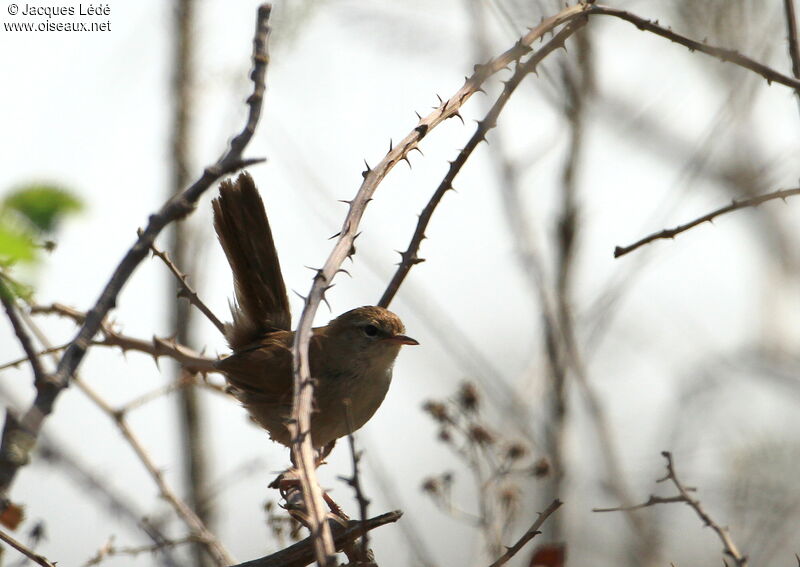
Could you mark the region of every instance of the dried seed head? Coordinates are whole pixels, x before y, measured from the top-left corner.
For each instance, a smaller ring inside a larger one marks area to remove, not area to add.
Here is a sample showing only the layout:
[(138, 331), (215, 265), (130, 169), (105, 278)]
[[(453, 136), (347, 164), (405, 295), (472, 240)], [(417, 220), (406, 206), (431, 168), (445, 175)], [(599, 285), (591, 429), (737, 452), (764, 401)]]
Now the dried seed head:
[(439, 493), (440, 489), (440, 485), (439, 480), (434, 477), (427, 477), (423, 482), (421, 487), (422, 491), (434, 495)]
[(487, 429), (482, 426), (478, 425), (473, 425), (469, 430), (469, 438), (473, 441), (480, 445), (491, 445), (495, 440), (494, 436)]
[(461, 385), (458, 395), (458, 402), (463, 409), (469, 412), (477, 411), (479, 402), (478, 390), (474, 384), (469, 382), (466, 382)]
[(517, 508), (520, 500), (520, 491), (518, 487), (514, 485), (506, 485), (499, 490), (499, 500), (501, 505), (506, 512), (507, 513)]
[(445, 405), (439, 402), (431, 401), (427, 401), (423, 406), (423, 410), (430, 414), (435, 420), (441, 423), (449, 422), (450, 418)]
[(536, 462), (533, 466), (531, 470), (534, 477), (540, 478), (544, 477), (548, 475), (550, 471), (550, 464), (548, 460), (543, 457)]
[(520, 443), (516, 442), (508, 446), (506, 453), (506, 457), (510, 460), (515, 461), (520, 459), (526, 456), (527, 452), (527, 447)]

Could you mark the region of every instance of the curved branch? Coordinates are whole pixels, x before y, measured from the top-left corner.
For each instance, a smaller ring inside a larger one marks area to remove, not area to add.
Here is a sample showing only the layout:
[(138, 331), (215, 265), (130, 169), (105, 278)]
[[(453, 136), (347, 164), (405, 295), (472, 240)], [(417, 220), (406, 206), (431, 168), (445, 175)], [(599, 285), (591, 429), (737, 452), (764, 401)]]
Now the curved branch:
[(453, 188), (452, 183), (480, 142), (484, 141), (489, 130), (495, 127), (499, 116), (512, 94), (524, 78), (535, 71), (538, 64), (548, 55), (557, 49), (563, 47), (565, 40), (586, 23), (585, 18), (572, 22), (560, 31), (557, 35), (534, 54), (524, 63), (518, 65), (510, 79), (506, 81), (503, 90), (485, 117), (480, 121), (473, 135), (455, 159), (451, 162), (447, 173), (421, 213), (407, 250), (401, 254), (401, 261), (393, 277), (377, 305), (387, 308), (413, 266), (424, 261), (417, 253), (421, 244), (425, 237), (425, 232), (435, 210), (445, 193)]
[(796, 79), (781, 73), (776, 70), (734, 50), (711, 45), (698, 41), (677, 33), (654, 22), (628, 12), (621, 10), (599, 5), (594, 5), (586, 12), (590, 15), (601, 15), (612, 16), (626, 21), (634, 25), (641, 30), (650, 32), (687, 47), (691, 51), (698, 51), (716, 58), (722, 61), (731, 63), (756, 73), (766, 79), (768, 83), (775, 82), (789, 87), (796, 90), (800, 90), (800, 79)]
[(476, 66), (474, 73), (454, 95), (418, 122), (417, 126), (397, 145), (392, 148), (374, 169), (368, 168), (364, 173), (364, 180), (352, 201), (335, 245), (324, 265), (316, 274), (299, 320), (292, 348), (294, 388), (292, 418), (289, 424), (294, 440), (292, 447), (294, 459), (297, 464), (312, 533), (316, 542), (316, 556), (321, 565), (328, 563), (333, 549), (328, 525), (324, 521), (325, 515), (321, 492), (316, 480), (313, 452), (310, 436), (310, 418), (313, 395), (313, 384), (310, 378), (308, 350), (314, 316), (343, 261), (353, 253), (353, 245), (364, 210), (378, 186), (392, 168), (407, 157), (429, 131), (447, 119), (457, 115), (463, 103), (480, 90), (485, 80), (529, 52), (532, 43), (557, 27), (582, 15), (589, 8), (586, 3), (567, 8), (556, 15), (544, 20), (525, 35), (503, 54), (483, 65)]
[(614, 257), (617, 258), (633, 251), (642, 246), (659, 239), (672, 239), (676, 236), (706, 222), (712, 222), (716, 218), (724, 214), (737, 210), (750, 207), (755, 207), (767, 201), (779, 199), (784, 200), (791, 196), (800, 195), (800, 188), (794, 188), (781, 190), (742, 200), (733, 200), (729, 205), (722, 207), (689, 222), (670, 229), (665, 229), (647, 236), (628, 246), (617, 246), (614, 251)]
[[(260, 117), (265, 89), (265, 77), (268, 60), (267, 41), (269, 33), (268, 21), (271, 10), (270, 4), (259, 6), (253, 50), (253, 69), (251, 75), (253, 90), (247, 101), (249, 112), (246, 124), (242, 131), (233, 138), (228, 149), (218, 161), (205, 169), (201, 177), (183, 192), (167, 201), (156, 214), (150, 216), (147, 226), (119, 264), (83, 323), (81, 328), (64, 353), (55, 372), (37, 386), (37, 393), (34, 403), (14, 426), (14, 435), (4, 435), (0, 455), (0, 493), (6, 494), (21, 466), (28, 461), (30, 452), (45, 420), (52, 411), (57, 398), (66, 387), (82, 361), (93, 338), (100, 329), (105, 316), (116, 304), (119, 294), (135, 269), (147, 255), (156, 237), (168, 224), (189, 214), (202, 194), (219, 178), (248, 165), (264, 161), (260, 159), (245, 159), (242, 155), (252, 137)], [(7, 458), (9, 454), (13, 454), (18, 448), (22, 449), (21, 458)], [(9, 447), (12, 438), (20, 447)], [(224, 558), (219, 557), (219, 563), (224, 562)]]

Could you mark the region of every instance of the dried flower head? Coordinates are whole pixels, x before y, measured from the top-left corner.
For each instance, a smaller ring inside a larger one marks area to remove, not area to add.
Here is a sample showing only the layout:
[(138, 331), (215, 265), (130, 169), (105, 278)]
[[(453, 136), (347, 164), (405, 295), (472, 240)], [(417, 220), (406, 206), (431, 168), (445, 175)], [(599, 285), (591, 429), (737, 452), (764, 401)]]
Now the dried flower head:
[(506, 513), (512, 512), (518, 507), (520, 499), (520, 491), (518, 487), (514, 485), (506, 485), (501, 487), (498, 494), (500, 503)]
[(469, 438), (473, 441), (480, 445), (490, 445), (495, 441), (494, 435), (482, 426), (478, 425), (473, 425), (469, 430)]
[(477, 388), (472, 382), (464, 382), (461, 386), (458, 395), (458, 403), (465, 411), (472, 412), (477, 411), (479, 403), (479, 397)]
[(438, 494), (440, 489), (440, 484), (438, 479), (434, 477), (427, 477), (423, 482), (421, 487), (422, 491), (431, 494)]
[(437, 421), (441, 423), (450, 422), (450, 418), (446, 406), (440, 402), (428, 401), (423, 404), (423, 410), (429, 414)]
[(550, 462), (545, 458), (543, 457), (533, 464), (531, 471), (534, 477), (540, 478), (544, 477), (548, 475), (550, 471)]
[(521, 443), (517, 442), (514, 442), (507, 447), (506, 453), (506, 457), (510, 460), (515, 461), (521, 459), (527, 455), (527, 447)]

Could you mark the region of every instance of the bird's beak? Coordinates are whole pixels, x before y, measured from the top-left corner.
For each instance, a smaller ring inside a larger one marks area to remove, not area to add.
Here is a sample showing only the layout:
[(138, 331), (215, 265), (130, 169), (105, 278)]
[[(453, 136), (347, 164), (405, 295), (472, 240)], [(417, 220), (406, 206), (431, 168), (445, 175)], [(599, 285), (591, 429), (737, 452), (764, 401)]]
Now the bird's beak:
[(418, 345), (419, 343), (418, 341), (410, 337), (403, 335), (395, 335), (388, 337), (384, 338), (383, 341), (396, 344), (403, 345)]

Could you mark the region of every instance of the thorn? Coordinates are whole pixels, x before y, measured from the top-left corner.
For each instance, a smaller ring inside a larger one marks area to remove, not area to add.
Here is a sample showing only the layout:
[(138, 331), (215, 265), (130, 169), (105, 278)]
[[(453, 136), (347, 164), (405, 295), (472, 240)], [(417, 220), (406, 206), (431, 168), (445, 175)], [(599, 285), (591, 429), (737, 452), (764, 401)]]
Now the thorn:
[(352, 204), (352, 201), (350, 200), (340, 199), (342, 200), (338, 200), (338, 202), (350, 205)]
[(389, 151), (390, 153), (393, 149), (393, 141), (390, 137), (389, 146)]
[(305, 302), (307, 301), (307, 297), (301, 294), (295, 290), (292, 290), (294, 294), (295, 294)]
[(336, 238), (340, 236), (341, 236), (341, 232), (337, 232), (337, 233), (328, 238), (328, 240), (331, 240)]
[(343, 268), (339, 268), (336, 273), (343, 273), (352, 278), (352, 276), (349, 271)]
[(417, 112), (415, 110), (415, 113), (419, 120), (421, 121), (422, 119), (421, 115)]
[(407, 156), (403, 156), (401, 159), (401, 161), (405, 161), (410, 169), (412, 167), (410, 162)]
[(415, 146), (408, 151), (410, 151), (417, 150), (423, 157), (424, 155), (424, 154), (418, 146)]
[(364, 160), (363, 160), (366, 167), (367, 171), (371, 171), (371, 169), (369, 165), (366, 160), (365, 158)]
[(460, 112), (456, 111), (452, 116), (459, 118), (463, 125), (465, 124), (464, 120)]
[(439, 105), (437, 106), (441, 106), (445, 103), (444, 102), (440, 95), (436, 94), (436, 96), (439, 102)]

